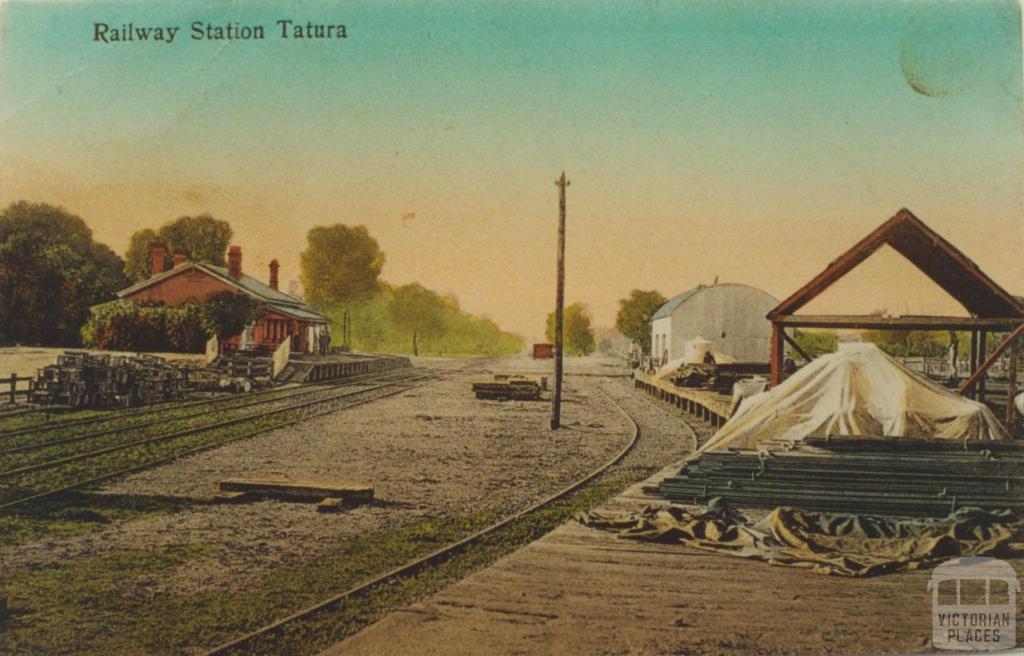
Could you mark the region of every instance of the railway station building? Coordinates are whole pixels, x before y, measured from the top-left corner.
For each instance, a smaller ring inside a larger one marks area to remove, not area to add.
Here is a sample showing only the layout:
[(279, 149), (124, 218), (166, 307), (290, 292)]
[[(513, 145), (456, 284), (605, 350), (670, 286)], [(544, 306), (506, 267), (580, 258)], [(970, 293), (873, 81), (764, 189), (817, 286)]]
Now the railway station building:
[(229, 247), (227, 268), (188, 260), (183, 254), (175, 254), (171, 268), (165, 267), (165, 247), (159, 244), (151, 246), (151, 274), (149, 278), (118, 292), (118, 296), (121, 300), (159, 302), (174, 307), (192, 301), (201, 301), (218, 292), (229, 291), (253, 298), (262, 305), (255, 321), (240, 335), (223, 337), (220, 341), (220, 352), (229, 352), (240, 348), (275, 349), (286, 339), (291, 339), (290, 350), (294, 353), (316, 353), (322, 336), (329, 335), (328, 319), (302, 301), (278, 290), (278, 261), (273, 259), (269, 264), (268, 283), (263, 282), (242, 272), (242, 249), (238, 246)]

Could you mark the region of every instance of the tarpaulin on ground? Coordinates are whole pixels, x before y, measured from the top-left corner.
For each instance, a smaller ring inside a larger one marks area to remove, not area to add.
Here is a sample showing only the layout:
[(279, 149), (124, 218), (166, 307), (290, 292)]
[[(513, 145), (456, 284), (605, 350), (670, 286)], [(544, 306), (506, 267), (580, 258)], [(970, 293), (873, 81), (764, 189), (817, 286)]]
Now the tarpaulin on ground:
[(1003, 555), (1022, 546), (1017, 543), (1024, 538), (1024, 523), (1008, 511), (986, 511), (974, 508), (962, 508), (944, 519), (899, 519), (862, 515), (806, 512), (790, 508), (777, 508), (761, 521), (754, 524), (719, 500), (702, 509), (672, 506), (665, 508), (648, 507), (638, 515), (605, 516), (594, 512), (580, 516), (581, 523), (592, 528), (613, 531), (623, 538), (669, 543), (678, 543), (704, 550), (767, 561), (772, 564), (808, 568), (820, 573), (854, 577), (862, 577), (913, 569), (960, 556)]
[(964, 398), (919, 374), (911, 371), (870, 343), (841, 344), (838, 352), (818, 357), (781, 384), (771, 390), (745, 399), (735, 414), (698, 452), (723, 451), (731, 448), (754, 449), (762, 442), (770, 440), (798, 441), (808, 436), (860, 436), (965, 440), (1009, 440), (1002, 425), (984, 404)]

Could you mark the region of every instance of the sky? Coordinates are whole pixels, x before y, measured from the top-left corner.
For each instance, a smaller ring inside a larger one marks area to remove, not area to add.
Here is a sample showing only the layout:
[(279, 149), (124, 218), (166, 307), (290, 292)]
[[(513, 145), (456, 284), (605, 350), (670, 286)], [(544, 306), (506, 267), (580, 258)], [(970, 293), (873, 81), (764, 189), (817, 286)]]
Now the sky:
[[(559, 173), (568, 175), (567, 301), (588, 303), (597, 325), (612, 326), (618, 301), (634, 289), (655, 289), (669, 297), (700, 283), (741, 281), (784, 299), (877, 225), (906, 206), (1015, 294), (1024, 294), (1024, 134), (1019, 6), (1010, 2), (628, 2), (230, 2), (84, 2), (4, 2), (0, 7), (0, 207), (21, 199), (60, 205), (84, 218), (98, 239), (123, 254), (132, 231), (205, 211), (232, 224), (247, 273), (266, 279), (269, 259), (280, 259), (283, 284), (299, 277), (298, 260), (309, 227), (335, 223), (366, 225), (387, 255), (383, 278), (396, 285), (414, 281), (457, 297), (464, 308), (534, 340), (554, 304)], [(963, 313), (896, 254), (881, 252), (804, 311)], [(95, 41), (96, 24), (180, 27), (174, 43)], [(190, 39), (191, 23), (264, 25), (265, 40), (218, 41)], [(347, 39), (281, 39), (277, 20), (346, 25)]]

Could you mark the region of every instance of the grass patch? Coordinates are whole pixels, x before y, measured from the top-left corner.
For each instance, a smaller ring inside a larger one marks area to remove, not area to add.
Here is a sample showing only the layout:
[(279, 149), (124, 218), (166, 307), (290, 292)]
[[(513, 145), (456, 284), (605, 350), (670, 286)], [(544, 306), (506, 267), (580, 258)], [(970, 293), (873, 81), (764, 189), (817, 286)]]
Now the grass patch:
[[(238, 654), (281, 655), (315, 653), (354, 634), (389, 612), (437, 592), (448, 585), (488, 566), (501, 557), (541, 537), (569, 519), (602, 503), (633, 483), (653, 473), (657, 469), (644, 467), (620, 471), (600, 479), (578, 492), (514, 522), (437, 565), (412, 576), (378, 586), (347, 600), (341, 606), (326, 608), (313, 616), (288, 626), (284, 632), (245, 645), (233, 652)], [(351, 586), (334, 586), (322, 598)]]
[(136, 495), (94, 494), (79, 492), (70, 492), (35, 505), (15, 514), (0, 514), (0, 545), (11, 546), (46, 539), (55, 539), (90, 533), (113, 521), (131, 521), (180, 510), (203, 502), (186, 498)]
[[(430, 518), (397, 530), (374, 532), (339, 540), (331, 556), (268, 572), (258, 588), (241, 592), (220, 590), (182, 594), (149, 593), (149, 582), (158, 583), (175, 569), (216, 557), (217, 551), (208, 545), (184, 544), (146, 551), (115, 551), (86, 559), (70, 560), (49, 568), (6, 572), (2, 587), (13, 609), (5, 630), (0, 631), (0, 653), (81, 654), (178, 654), (212, 646), (269, 623), (477, 531), (498, 519), (493, 513), (480, 513), (459, 518)], [(362, 629), (388, 612), (437, 591), (539, 537), (580, 512), (592, 508), (653, 471), (650, 467), (619, 468), (577, 493), (521, 520), (422, 573), (371, 589), (337, 608), (329, 608), (270, 640), (248, 645), (240, 654), (298, 654), (315, 652)], [(3, 522), (24, 522), (18, 530), (22, 536), (82, 531), (98, 524), (94, 515), (56, 512), (44, 517), (4, 517)], [(156, 501), (135, 509), (91, 507), (98, 514), (165, 512), (173, 509), (173, 503)], [(123, 585), (141, 579), (143, 584)]]
[[(139, 576), (159, 576), (198, 557), (213, 555), (213, 550), (202, 545), (181, 544), (148, 551), (136, 550), (111, 552), (96, 557), (72, 561), (53, 567), (9, 573), (4, 577), (3, 590), (7, 595), (10, 616), (0, 634), (0, 653), (76, 654), (80, 653), (133, 654), (157, 653), (164, 650), (157, 636), (140, 629), (173, 620), (162, 612), (181, 610), (181, 601), (165, 598), (129, 600), (123, 585), (124, 580)], [(132, 621), (131, 632), (122, 631), (125, 620)]]

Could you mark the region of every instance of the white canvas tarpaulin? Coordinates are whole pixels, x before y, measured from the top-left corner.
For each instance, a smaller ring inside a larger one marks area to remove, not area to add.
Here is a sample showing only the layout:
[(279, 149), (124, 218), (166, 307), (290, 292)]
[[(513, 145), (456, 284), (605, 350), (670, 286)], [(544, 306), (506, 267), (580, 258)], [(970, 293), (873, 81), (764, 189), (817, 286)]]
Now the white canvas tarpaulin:
[(706, 354), (710, 353), (714, 359), (715, 364), (735, 364), (735, 359), (731, 356), (715, 349), (713, 343), (699, 336), (684, 344), (684, 356), (671, 360), (657, 370), (655, 378), (664, 379), (676, 373), (683, 366), (689, 364), (702, 364)]
[(982, 404), (965, 398), (907, 369), (873, 344), (850, 343), (841, 345), (839, 351), (815, 359), (777, 387), (744, 400), (737, 412), (698, 452), (723, 451), (732, 448), (755, 449), (766, 440), (798, 441), (809, 436), (858, 436), (963, 440), (1009, 440), (1003, 427), (988, 408)]

